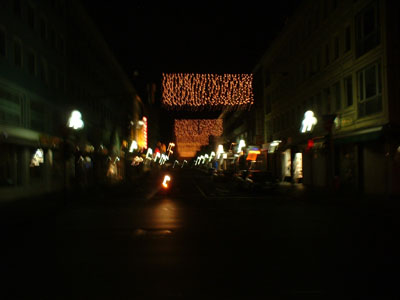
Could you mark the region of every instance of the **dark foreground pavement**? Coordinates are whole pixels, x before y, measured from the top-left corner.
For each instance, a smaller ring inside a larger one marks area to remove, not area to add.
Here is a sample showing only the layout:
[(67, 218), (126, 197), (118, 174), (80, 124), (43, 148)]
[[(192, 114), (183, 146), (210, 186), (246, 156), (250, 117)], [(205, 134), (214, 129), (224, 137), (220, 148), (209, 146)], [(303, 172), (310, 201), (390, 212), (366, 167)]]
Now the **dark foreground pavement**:
[(177, 183), (172, 193), (151, 193), (155, 185), (151, 176), (134, 185), (98, 188), (71, 194), (54, 195), (37, 201), (36, 205), (26, 205), (30, 201), (2, 210), (2, 254), (1, 264), (2, 280), (1, 299), (227, 299), (233, 298), (308, 299), (397, 299), (400, 294), (397, 285), (399, 277), (398, 211), (393, 201), (379, 202), (370, 198), (354, 200), (352, 195), (335, 195), (294, 186), (283, 186), (269, 195), (251, 195), (232, 193), (224, 185), (213, 185), (204, 174), (186, 172), (176, 176)]

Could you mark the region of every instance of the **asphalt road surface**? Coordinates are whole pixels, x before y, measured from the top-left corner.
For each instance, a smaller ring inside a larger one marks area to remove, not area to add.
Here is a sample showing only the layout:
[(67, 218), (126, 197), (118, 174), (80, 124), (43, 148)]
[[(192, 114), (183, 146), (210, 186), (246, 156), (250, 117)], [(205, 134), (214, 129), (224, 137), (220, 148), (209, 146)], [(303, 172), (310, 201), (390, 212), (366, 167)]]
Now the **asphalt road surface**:
[(171, 171), (170, 191), (160, 190), (160, 174), (153, 172), (138, 182), (117, 190), (95, 190), (70, 199), (53, 211), (25, 222), (2, 224), (1, 266), (3, 278), (0, 299), (230, 299), (234, 298), (251, 299), (395, 299), (399, 295), (397, 286), (399, 277), (396, 217), (387, 209), (322, 201), (320, 195), (306, 195), (283, 188), (273, 192), (256, 194), (234, 191), (223, 185), (215, 185), (206, 174), (193, 170)]

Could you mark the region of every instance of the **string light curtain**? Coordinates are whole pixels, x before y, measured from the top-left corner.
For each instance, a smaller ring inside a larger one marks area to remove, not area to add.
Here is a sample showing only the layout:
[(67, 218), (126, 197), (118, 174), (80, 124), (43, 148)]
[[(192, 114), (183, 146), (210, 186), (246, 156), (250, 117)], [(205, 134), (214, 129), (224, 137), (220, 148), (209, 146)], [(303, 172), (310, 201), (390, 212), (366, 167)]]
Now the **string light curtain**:
[(163, 73), (162, 88), (162, 104), (169, 109), (177, 109), (200, 110), (209, 109), (213, 110), (228, 109), (244, 109), (249, 108), (254, 102), (253, 87), (252, 89), (253, 74), (208, 74), (186, 73), (175, 73), (167, 74)]
[(175, 119), (174, 122), (174, 132), (176, 140), (177, 149), (181, 157), (194, 157), (197, 151), (200, 150), (201, 146), (209, 144), (209, 136), (221, 136), (223, 132), (223, 119)]

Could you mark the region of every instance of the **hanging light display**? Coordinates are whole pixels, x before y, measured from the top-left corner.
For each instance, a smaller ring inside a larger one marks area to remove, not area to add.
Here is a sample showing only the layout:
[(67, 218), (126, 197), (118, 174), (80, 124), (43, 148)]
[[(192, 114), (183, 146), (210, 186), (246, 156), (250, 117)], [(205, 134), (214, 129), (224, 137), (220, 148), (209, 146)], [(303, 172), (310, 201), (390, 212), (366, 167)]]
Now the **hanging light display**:
[(168, 108), (177, 109), (202, 110), (207, 109), (216, 110), (224, 108), (227, 109), (244, 109), (253, 104), (254, 98), (252, 84), (253, 78), (253, 74), (207, 74), (179, 73), (165, 74), (164, 72), (163, 77), (162, 86), (163, 90), (162, 95), (162, 104)]
[(223, 132), (223, 119), (176, 119), (174, 123), (174, 132), (176, 140), (178, 152), (183, 157), (193, 157), (199, 149), (200, 150), (201, 146), (208, 145), (210, 136), (221, 136)]

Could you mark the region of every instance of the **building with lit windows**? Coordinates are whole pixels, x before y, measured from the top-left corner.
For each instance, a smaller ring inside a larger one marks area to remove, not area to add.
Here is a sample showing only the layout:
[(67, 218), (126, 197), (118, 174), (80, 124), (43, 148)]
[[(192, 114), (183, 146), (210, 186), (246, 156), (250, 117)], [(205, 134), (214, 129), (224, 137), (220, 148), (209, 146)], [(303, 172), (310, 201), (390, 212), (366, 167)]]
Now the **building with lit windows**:
[[(79, 1), (35, 1), (5, 0), (0, 2), (0, 200), (36, 195), (57, 190), (77, 184), (89, 184), (91, 180), (98, 180), (106, 176), (108, 164), (116, 161), (116, 157), (121, 155), (121, 142), (129, 137), (128, 122), (136, 117), (134, 112), (136, 92), (125, 74)], [(84, 126), (79, 132), (67, 127), (68, 117), (73, 110), (79, 110)]]
[(399, 50), (399, 8), (392, 6), (392, 1), (362, 0), (349, 1), (339, 0), (308, 0), (303, 2), (265, 53), (259, 63), (254, 69), (254, 83), (257, 91), (255, 101), (263, 102), (263, 117), (258, 119), (263, 123), (263, 142), (268, 150), (268, 168), (282, 179), (318, 187), (332, 187), (364, 192), (368, 194), (400, 194), (400, 137)]

